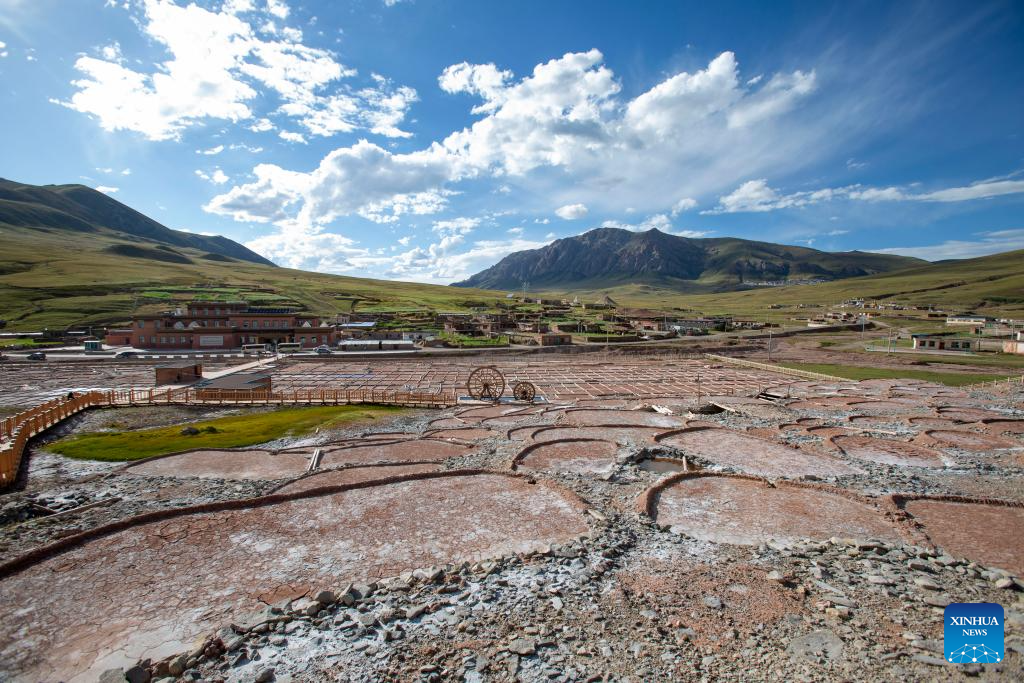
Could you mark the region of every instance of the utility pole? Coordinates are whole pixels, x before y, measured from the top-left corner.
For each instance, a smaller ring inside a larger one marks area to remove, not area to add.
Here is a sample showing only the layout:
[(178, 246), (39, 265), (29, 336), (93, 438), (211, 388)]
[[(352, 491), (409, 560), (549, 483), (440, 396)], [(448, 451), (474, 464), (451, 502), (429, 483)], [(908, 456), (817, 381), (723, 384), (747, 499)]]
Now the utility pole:
[(772, 331), (769, 327), (768, 350), (768, 362), (770, 363), (772, 360), (771, 352), (772, 354)]

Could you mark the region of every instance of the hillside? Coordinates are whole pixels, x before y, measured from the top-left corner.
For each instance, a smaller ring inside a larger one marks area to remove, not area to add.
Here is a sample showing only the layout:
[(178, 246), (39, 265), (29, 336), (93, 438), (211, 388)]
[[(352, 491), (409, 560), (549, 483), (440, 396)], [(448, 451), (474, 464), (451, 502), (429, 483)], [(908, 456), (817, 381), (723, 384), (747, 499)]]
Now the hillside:
[[(101, 234), (137, 245), (141, 239), (153, 246), (194, 248), (209, 255), (273, 266), (272, 262), (236, 242), (222, 236), (206, 236), (170, 229), (101, 192), (82, 185), (55, 185), (37, 186), (24, 184), (0, 178), (0, 227), (66, 231), (76, 233)], [(178, 263), (188, 262), (179, 255)]]
[[(622, 305), (664, 309), (683, 308), (700, 311), (706, 314), (724, 313), (761, 318), (793, 316), (793, 310), (772, 310), (770, 306), (826, 306), (838, 304), (847, 299), (863, 297), (919, 306), (931, 305), (949, 311), (974, 311), (981, 314), (1024, 317), (1024, 249), (976, 258), (930, 263), (888, 273), (810, 285), (759, 288), (740, 292), (729, 292), (683, 296), (669, 288), (638, 283), (599, 288), (572, 289), (572, 294), (583, 300), (597, 300), (608, 294)], [(565, 295), (565, 290), (553, 288), (544, 291), (551, 296)]]
[(29, 186), (0, 180), (0, 319), (8, 321), (6, 330), (24, 331), (75, 326), (120, 324), (131, 319), (132, 312), (153, 312), (190, 299), (246, 299), (256, 303), (295, 306), (323, 314), (358, 311), (390, 311), (423, 309), (466, 310), (471, 307), (493, 305), (502, 294), (445, 287), (336, 276), (280, 268), (233, 241), (220, 237), (207, 237), (171, 230), (98, 192), (79, 186)]
[(539, 249), (517, 252), (455, 286), (515, 290), (526, 282), (532, 288), (574, 290), (642, 283), (683, 293), (747, 290), (752, 282), (809, 279), (835, 280), (887, 272), (925, 263), (908, 257), (858, 252), (829, 253), (808, 248), (731, 238), (687, 238), (667, 234), (656, 229), (638, 233), (616, 228), (599, 228), (577, 236), (561, 239)]

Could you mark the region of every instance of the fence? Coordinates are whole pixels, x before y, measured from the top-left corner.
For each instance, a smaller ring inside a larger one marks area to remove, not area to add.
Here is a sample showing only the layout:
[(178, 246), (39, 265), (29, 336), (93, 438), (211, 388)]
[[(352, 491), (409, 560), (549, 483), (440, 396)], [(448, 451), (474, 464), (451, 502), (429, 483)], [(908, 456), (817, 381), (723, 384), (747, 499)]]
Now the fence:
[(972, 384), (963, 386), (963, 389), (970, 391), (975, 390), (996, 389), (1002, 386), (1009, 387), (1010, 385), (1017, 384), (1024, 386), (1024, 374), (1019, 377), (1009, 377)]
[(441, 408), (457, 404), (457, 396), (453, 389), (431, 393), (377, 389), (315, 389), (278, 392), (267, 390), (234, 390), (198, 389), (186, 387), (175, 389), (130, 389), (88, 392), (69, 398), (54, 399), (0, 421), (0, 489), (12, 485), (17, 477), (25, 447), (32, 437), (85, 409), (98, 406), (231, 404), (238, 405), (318, 405), (379, 404), (423, 408)]
[(704, 354), (706, 358), (741, 366), (786, 375), (801, 377), (807, 379), (844, 382), (849, 380), (845, 378), (802, 370), (730, 357), (713, 354)]

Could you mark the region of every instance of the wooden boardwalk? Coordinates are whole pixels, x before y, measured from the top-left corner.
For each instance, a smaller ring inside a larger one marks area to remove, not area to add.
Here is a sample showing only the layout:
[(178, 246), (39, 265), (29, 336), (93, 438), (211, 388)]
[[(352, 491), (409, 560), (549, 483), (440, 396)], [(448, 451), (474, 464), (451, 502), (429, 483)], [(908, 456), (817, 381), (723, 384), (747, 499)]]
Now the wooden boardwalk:
[(0, 490), (15, 483), (28, 440), (82, 410), (97, 407), (122, 407), (142, 405), (291, 405), (296, 406), (321, 405), (371, 404), (423, 408), (444, 408), (457, 404), (457, 396), (454, 390), (431, 393), (382, 389), (314, 389), (282, 391), (252, 390), (222, 390), (186, 387), (162, 389), (134, 389), (95, 391), (78, 394), (71, 398), (54, 399), (4, 419), (0, 423)]

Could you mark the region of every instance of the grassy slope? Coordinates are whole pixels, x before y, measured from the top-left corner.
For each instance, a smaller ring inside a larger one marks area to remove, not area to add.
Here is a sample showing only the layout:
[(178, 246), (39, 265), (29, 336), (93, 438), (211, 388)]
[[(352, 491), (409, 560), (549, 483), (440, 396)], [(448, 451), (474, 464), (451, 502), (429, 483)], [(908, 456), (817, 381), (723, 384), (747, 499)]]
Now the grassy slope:
[(308, 433), (317, 427), (337, 427), (358, 421), (371, 420), (389, 416), (402, 409), (382, 406), (343, 406), (334, 407), (287, 408), (269, 412), (231, 416), (195, 423), (188, 425), (201, 430), (207, 427), (214, 427), (217, 432), (205, 432), (190, 436), (182, 435), (180, 425), (125, 432), (98, 432), (71, 436), (47, 445), (47, 449), (72, 458), (106, 461), (126, 461), (197, 448), (233, 448), (263, 443), (287, 436), (298, 436)]
[(1007, 378), (1004, 374), (946, 373), (933, 371), (904, 368), (880, 368), (833, 364), (782, 362), (778, 365), (790, 368), (825, 374), (857, 380), (881, 378), (888, 379), (892, 378), (915, 379), (939, 383), (951, 386), (960, 386)]
[[(608, 294), (622, 305), (668, 309), (677, 308), (698, 310), (707, 314), (724, 313), (745, 316), (765, 317), (770, 304), (811, 304), (834, 305), (848, 298), (885, 296), (887, 300), (916, 305), (934, 304), (954, 311), (971, 309), (990, 314), (1002, 313), (1023, 315), (1024, 309), (1024, 250), (955, 262), (938, 263), (879, 275), (848, 279), (816, 285), (792, 286), (780, 288), (762, 288), (746, 291), (715, 294), (683, 295), (661, 288), (640, 284), (625, 285), (612, 288), (572, 292), (583, 301), (597, 300)], [(789, 317), (794, 313), (792, 309), (773, 312), (775, 317)]]
[[(146, 312), (168, 308), (172, 303), (205, 296), (221, 300), (245, 299), (258, 303), (301, 306), (320, 315), (351, 311), (355, 298), (357, 311), (467, 310), (474, 305), (494, 306), (506, 293), (500, 292), (327, 275), (241, 262), (205, 260), (201, 251), (180, 247), (175, 249), (193, 262), (185, 264), (113, 255), (104, 249), (125, 243), (104, 230), (86, 235), (69, 231), (14, 228), (0, 224), (0, 318), (9, 320), (9, 331), (93, 324), (103, 325), (126, 321), (134, 310)], [(1024, 250), (977, 259), (924, 266), (896, 272), (814, 285), (713, 294), (686, 295), (660, 287), (633, 283), (602, 289), (548, 293), (552, 296), (579, 296), (582, 301), (596, 301), (608, 293), (622, 305), (783, 320), (792, 317), (795, 309), (768, 310), (770, 303), (833, 305), (847, 298), (889, 295), (892, 300), (913, 304), (933, 304), (955, 311), (972, 309), (980, 313), (1024, 316)]]
[(86, 237), (69, 231), (14, 228), (0, 224), (0, 319), (8, 319), (8, 330), (26, 330), (73, 325), (118, 323), (129, 319), (133, 310), (152, 311), (166, 308), (174, 301), (190, 300), (199, 293), (222, 300), (239, 299), (298, 305), (322, 315), (350, 311), (355, 296), (358, 311), (418, 309), (465, 310), (476, 301), (493, 306), (505, 293), (320, 274), (237, 261), (221, 262), (202, 258), (203, 252), (184, 248), (175, 249), (190, 258), (191, 264), (170, 263), (151, 259), (121, 257), (103, 250), (114, 244), (124, 244), (108, 233), (93, 233)]

